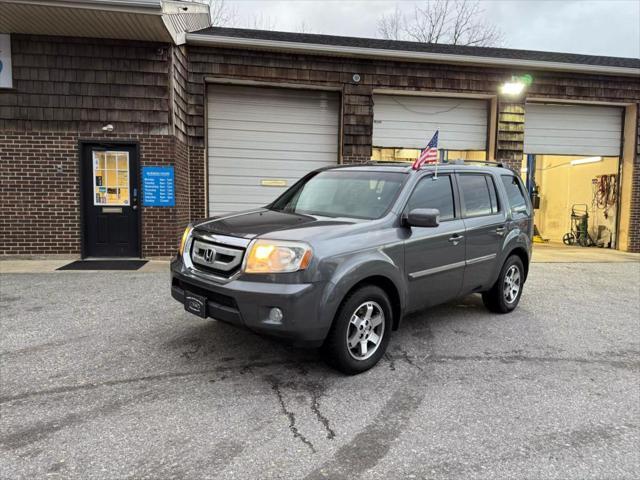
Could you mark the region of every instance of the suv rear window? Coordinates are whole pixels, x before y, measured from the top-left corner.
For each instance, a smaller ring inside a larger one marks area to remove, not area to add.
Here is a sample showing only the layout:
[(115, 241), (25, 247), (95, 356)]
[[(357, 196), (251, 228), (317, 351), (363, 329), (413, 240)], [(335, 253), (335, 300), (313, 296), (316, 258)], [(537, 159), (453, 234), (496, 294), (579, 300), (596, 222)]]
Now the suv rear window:
[(465, 217), (471, 217), (491, 215), (498, 212), (497, 197), (495, 189), (495, 184), (490, 176), (482, 174), (459, 174), (459, 183), (465, 209)]
[(529, 213), (524, 193), (521, 184), (515, 176), (507, 175), (502, 175), (501, 178), (506, 190), (508, 202), (513, 213)]

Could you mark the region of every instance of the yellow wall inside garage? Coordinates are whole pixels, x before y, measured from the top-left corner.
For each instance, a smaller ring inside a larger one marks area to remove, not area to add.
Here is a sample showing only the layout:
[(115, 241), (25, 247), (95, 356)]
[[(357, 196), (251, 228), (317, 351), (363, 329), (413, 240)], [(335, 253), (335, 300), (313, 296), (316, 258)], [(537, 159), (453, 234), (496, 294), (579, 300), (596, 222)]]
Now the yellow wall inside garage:
[(556, 242), (561, 242), (564, 234), (570, 231), (570, 218), (572, 205), (582, 203), (587, 204), (589, 211), (589, 229), (593, 239), (597, 239), (597, 225), (605, 225), (612, 233), (615, 242), (616, 218), (615, 206), (609, 210), (609, 216), (605, 220), (602, 209), (593, 210), (593, 197), (594, 187), (592, 181), (596, 176), (607, 174), (618, 174), (618, 157), (603, 157), (602, 162), (573, 165), (569, 162), (585, 157), (572, 156), (537, 155), (535, 178), (541, 199), (540, 207), (535, 213), (535, 222), (543, 238)]

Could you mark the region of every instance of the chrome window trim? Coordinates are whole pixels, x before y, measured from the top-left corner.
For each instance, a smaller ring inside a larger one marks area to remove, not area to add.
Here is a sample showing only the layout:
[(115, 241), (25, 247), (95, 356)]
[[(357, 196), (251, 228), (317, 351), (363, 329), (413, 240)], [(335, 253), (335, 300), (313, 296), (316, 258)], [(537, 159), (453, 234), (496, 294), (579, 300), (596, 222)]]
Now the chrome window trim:
[(410, 273), (409, 276), (412, 279), (420, 278), (426, 276), (451, 270), (488, 261), (496, 258), (497, 254), (493, 253), (495, 254), (491, 254), (467, 260), (444, 265)]

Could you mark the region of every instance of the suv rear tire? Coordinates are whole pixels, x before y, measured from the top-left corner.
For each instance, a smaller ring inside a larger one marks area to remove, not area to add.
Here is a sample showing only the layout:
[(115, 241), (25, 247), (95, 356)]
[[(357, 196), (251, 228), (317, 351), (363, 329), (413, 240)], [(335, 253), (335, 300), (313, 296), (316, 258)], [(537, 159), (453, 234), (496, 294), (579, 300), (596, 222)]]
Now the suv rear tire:
[(514, 310), (517, 306), (521, 297), (525, 278), (522, 260), (516, 255), (511, 255), (505, 262), (501, 270), (496, 282), (490, 290), (482, 293), (483, 302), (487, 309), (496, 313), (508, 313)]
[(365, 371), (376, 365), (385, 352), (390, 339), (393, 322), (393, 315), (390, 301), (386, 293), (380, 288), (374, 285), (366, 285), (350, 293), (344, 300), (336, 315), (334, 322), (322, 349), (323, 357), (327, 363), (345, 374), (354, 375)]

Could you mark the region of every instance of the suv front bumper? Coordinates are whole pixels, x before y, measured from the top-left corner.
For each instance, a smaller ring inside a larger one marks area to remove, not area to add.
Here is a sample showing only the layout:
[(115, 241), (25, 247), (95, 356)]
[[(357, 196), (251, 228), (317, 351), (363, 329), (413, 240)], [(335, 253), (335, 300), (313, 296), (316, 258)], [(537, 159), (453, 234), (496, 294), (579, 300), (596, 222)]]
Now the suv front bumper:
[[(223, 283), (208, 279), (205, 273), (195, 272), (185, 267), (181, 259), (176, 258), (171, 262), (171, 293), (173, 298), (184, 304), (186, 291), (206, 298), (207, 308), (207, 316), (228, 323), (247, 328), (255, 332), (284, 339), (297, 346), (306, 347), (319, 347), (323, 342), (330, 327), (330, 321), (321, 319), (321, 299), (324, 288), (324, 283), (293, 284), (258, 282), (236, 279)], [(270, 310), (275, 307), (279, 308), (283, 314), (281, 322), (275, 322), (269, 318)]]

